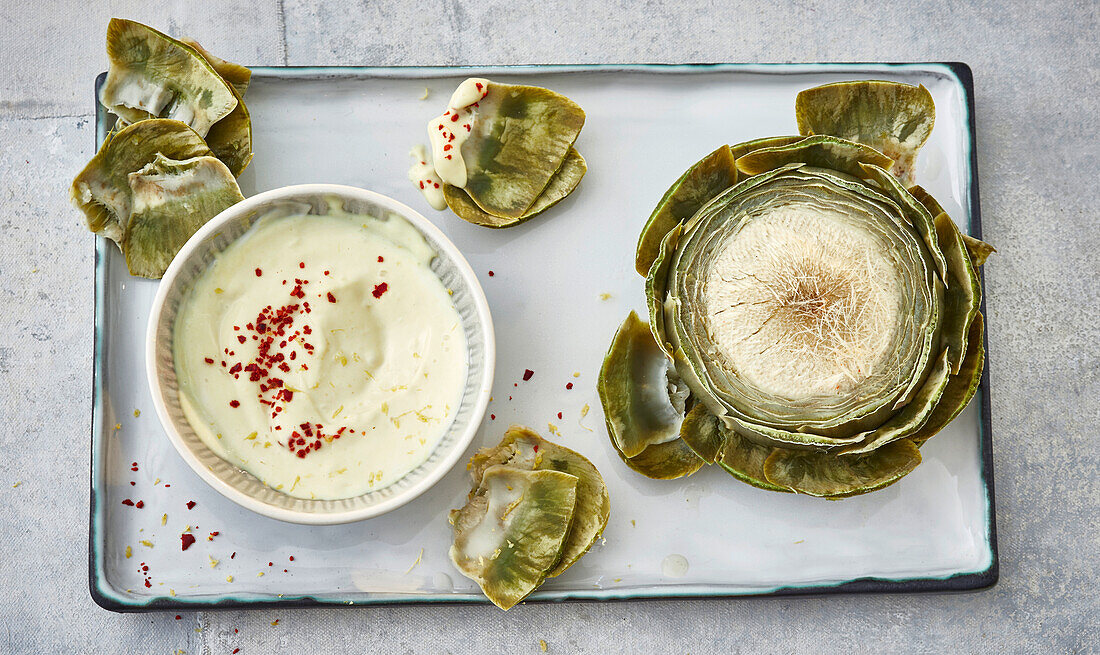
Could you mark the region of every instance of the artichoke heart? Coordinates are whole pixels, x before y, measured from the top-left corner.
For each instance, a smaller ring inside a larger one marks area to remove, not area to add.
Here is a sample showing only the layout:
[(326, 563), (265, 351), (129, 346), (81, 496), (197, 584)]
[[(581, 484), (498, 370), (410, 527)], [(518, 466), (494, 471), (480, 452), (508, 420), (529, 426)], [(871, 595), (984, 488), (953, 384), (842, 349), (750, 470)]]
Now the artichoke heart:
[[(902, 478), (920, 464), (919, 446), (959, 413), (974, 393), (982, 368), (979, 266), (991, 248), (962, 234), (931, 195), (911, 183), (915, 156), (931, 129), (935, 113), (926, 89), (884, 82), (855, 82), (812, 89), (798, 95), (797, 116), (802, 137), (772, 137), (717, 149), (676, 181), (644, 228), (638, 243), (637, 269), (645, 271), (650, 330), (632, 313), (616, 335), (598, 381), (612, 444), (629, 466), (651, 477), (667, 477), (657, 465), (636, 466), (639, 453), (684, 442), (701, 462), (716, 463), (741, 480), (758, 488), (840, 498), (880, 489)], [(673, 407), (654, 370), (684, 383), (690, 395), (679, 407)], [(683, 466), (675, 453), (668, 452), (663, 464)]]

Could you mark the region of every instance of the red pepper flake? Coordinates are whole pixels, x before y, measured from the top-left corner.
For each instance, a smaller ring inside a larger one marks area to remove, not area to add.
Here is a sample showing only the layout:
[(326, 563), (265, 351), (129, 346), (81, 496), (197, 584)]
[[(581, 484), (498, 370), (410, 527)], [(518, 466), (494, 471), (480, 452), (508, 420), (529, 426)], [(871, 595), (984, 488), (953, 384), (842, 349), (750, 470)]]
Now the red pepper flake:
[(495, 276), (495, 272), (491, 270), (489, 272), (488, 270), (488, 275), (491, 277)]
[[(235, 559), (236, 552), (234, 550), (231, 555), (231, 559)], [(236, 630), (235, 631), (236, 633)]]
[(270, 567), (273, 566), (273, 562), (268, 562), (268, 566)]
[(130, 481), (131, 486), (136, 486), (136, 482), (134, 481)]
[(144, 506), (144, 502), (140, 500), (133, 505), (138, 509), (142, 509)]
[(372, 294), (376, 299), (380, 298), (388, 289), (388, 283), (382, 281), (382, 283), (375, 285)]
[(295, 559), (296, 558), (292, 555), (290, 556), (289, 557), (289, 561), (294, 561)]
[(452, 122), (456, 122), (459, 120), (459, 116), (457, 112), (451, 116), (451, 118)]
[(124, 505), (129, 506), (134, 506), (134, 502), (131, 500), (127, 498), (120, 502)]
[(235, 648), (231, 653), (231, 655), (235, 655), (240, 652), (240, 648)]
[(571, 390), (573, 388), (573, 384), (574, 383), (570, 382), (566, 384), (566, 388), (567, 390)]
[(175, 620), (181, 620), (181, 615), (175, 615)]
[(256, 276), (258, 277), (262, 276), (262, 271), (260, 268), (256, 268), (255, 271)]
[(211, 358), (208, 357), (203, 359), (208, 364), (213, 364), (214, 362), (215, 361)]
[(213, 541), (214, 537), (218, 536), (219, 535), (219, 531), (214, 531), (208, 534), (208, 541)]
[(452, 159), (452, 155), (448, 154), (449, 155), (445, 155), (445, 159), (449, 159), (448, 160)]
[(529, 369), (525, 369), (525, 371), (522, 377), (523, 381), (528, 381), (533, 377), (534, 373), (533, 371)]
[(193, 509), (194, 506), (196, 506), (196, 502), (194, 501), (188, 501), (186, 504), (188, 510)]
[(539, 448), (538, 444), (535, 444), (533, 447), (533, 452), (537, 453)]
[(304, 269), (305, 267), (305, 266), (304, 262), (300, 262), (299, 265), (300, 269)]
[(476, 89), (479, 91), (481, 91), (482, 90), (484, 86), (483, 84), (479, 82), (475, 82)]
[(490, 416), (491, 420), (495, 420), (495, 414), (491, 414)]
[(330, 303), (336, 303), (336, 299), (333, 293), (329, 292), (327, 294), (327, 298)]
[(382, 263), (384, 260), (383, 256), (378, 256), (377, 261), (380, 263)]
[(148, 579), (147, 578), (144, 582), (145, 587), (147, 588), (151, 588), (151, 581)]
[(230, 400), (229, 405), (233, 408), (237, 408), (240, 406), (240, 402), (237, 400)]
[(450, 144), (446, 144), (445, 146), (444, 144), (443, 150), (444, 152), (449, 151), (451, 150), (453, 146)]
[(196, 542), (195, 536), (190, 533), (182, 533), (181, 536), (182, 550), (185, 551), (192, 545)]
[(247, 340), (245, 336), (239, 334), (237, 338), (240, 344), (244, 344)]

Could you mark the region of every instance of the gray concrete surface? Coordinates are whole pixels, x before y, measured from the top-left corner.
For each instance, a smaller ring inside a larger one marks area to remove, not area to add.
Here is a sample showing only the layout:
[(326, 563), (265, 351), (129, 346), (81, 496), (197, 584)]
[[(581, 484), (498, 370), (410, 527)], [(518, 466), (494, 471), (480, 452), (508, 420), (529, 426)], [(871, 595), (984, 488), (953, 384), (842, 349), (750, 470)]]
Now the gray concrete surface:
[[(605, 1), (570, 7), (549, 2), (313, 2), (306, 0), (244, 0), (87, 3), (45, 0), (0, 6), (0, 512), (0, 653), (262, 653), (354, 652), (387, 653), (538, 653), (540, 637), (553, 653), (928, 652), (1097, 653), (1100, 489), (1100, 229), (1097, 212), (1100, 5), (1089, 0), (1035, 2), (877, 2), (676, 3)], [(92, 240), (65, 199), (71, 177), (92, 154), (91, 81), (105, 66), (102, 34), (112, 14), (196, 37), (226, 58), (253, 65), (524, 63), (528, 62), (851, 61), (961, 60), (971, 64), (975, 75), (982, 202), (986, 238), (1000, 250), (986, 266), (1001, 575), (998, 587), (978, 594), (523, 605), (506, 614), (484, 607), (431, 607), (247, 612), (117, 615), (96, 607), (87, 593), (87, 486), (93, 306)]]

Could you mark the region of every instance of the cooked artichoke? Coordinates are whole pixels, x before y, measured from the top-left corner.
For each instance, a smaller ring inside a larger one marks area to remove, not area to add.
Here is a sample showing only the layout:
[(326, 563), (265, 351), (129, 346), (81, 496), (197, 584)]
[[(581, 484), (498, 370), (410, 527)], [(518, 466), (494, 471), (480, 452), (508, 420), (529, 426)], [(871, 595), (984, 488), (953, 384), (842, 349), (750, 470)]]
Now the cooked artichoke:
[[(585, 161), (573, 146), (585, 121), (584, 111), (569, 98), (545, 88), (495, 83), (481, 78), (472, 78), (463, 82), (452, 95), (445, 113), (429, 122), (428, 134), (432, 147), (432, 167), (443, 183), (447, 205), (464, 220), (487, 227), (500, 228), (517, 225), (548, 209), (573, 191), (587, 171)], [(409, 177), (417, 184), (423, 184), (415, 163)]]
[(531, 593), (545, 578), (560, 575), (588, 551), (602, 533), (609, 516), (609, 497), (603, 478), (588, 460), (574, 451), (545, 440), (528, 428), (512, 426), (497, 446), (481, 450), (472, 457), (469, 464), (473, 485), (465, 506), (449, 514), (455, 536), (450, 555), (460, 572), (477, 582), (490, 600), (506, 611)]
[(98, 152), (73, 182), (70, 195), (72, 203), (83, 212), (89, 229), (116, 242), (125, 256), (131, 274), (158, 279), (184, 242), (211, 217), (243, 198), (232, 174), (225, 165), (215, 158), (200, 136), (183, 122), (166, 119), (141, 120), (107, 136)]
[(99, 99), (107, 109), (119, 117), (119, 127), (153, 118), (170, 118), (185, 122), (205, 139), (212, 151), (238, 177), (252, 159), (251, 119), (242, 97), (248, 86), (251, 74), (247, 68), (212, 56), (196, 42), (187, 39), (177, 40), (143, 24), (123, 19), (111, 19), (107, 34), (107, 49), (111, 64)]
[(635, 263), (645, 271), (650, 325), (631, 314), (616, 335), (600, 373), (599, 387), (612, 443), (627, 465), (653, 478), (686, 476), (706, 463), (717, 463), (737, 478), (760, 488), (839, 498), (880, 489), (903, 477), (920, 463), (919, 446), (956, 416), (972, 398), (982, 371), (981, 284), (976, 270), (992, 248), (964, 235), (930, 195), (910, 182), (917, 149), (927, 138), (935, 116), (925, 89), (884, 82), (857, 82), (811, 89), (798, 96), (798, 121), (803, 137), (776, 137), (717, 149), (693, 167), (670, 188), (644, 228)]

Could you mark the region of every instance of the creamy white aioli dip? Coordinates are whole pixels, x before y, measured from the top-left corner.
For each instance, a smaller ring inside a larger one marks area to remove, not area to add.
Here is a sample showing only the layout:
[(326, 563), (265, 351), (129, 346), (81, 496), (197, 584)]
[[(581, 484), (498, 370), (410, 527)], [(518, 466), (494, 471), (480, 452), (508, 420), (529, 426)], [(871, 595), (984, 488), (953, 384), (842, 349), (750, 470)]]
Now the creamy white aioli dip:
[(424, 145), (415, 145), (408, 154), (415, 160), (408, 172), (408, 179), (416, 184), (427, 202), (436, 210), (445, 210), (447, 206), (442, 187), (442, 182), (433, 165), (428, 162), (428, 157)]
[(181, 306), (174, 330), (174, 357), (183, 411), (201, 440), (223, 459), (247, 471), (272, 488), (295, 497), (323, 499), (349, 498), (392, 484), (425, 461), (448, 428), (459, 405), (467, 376), (467, 347), (461, 321), (447, 290), (429, 267), (435, 253), (414, 226), (395, 214), (384, 219), (343, 213), (335, 201), (329, 215), (266, 216), (220, 254), (199, 277)]
[(435, 170), (443, 181), (456, 187), (465, 188), (467, 181), (466, 166), (461, 154), (461, 146), (470, 135), (477, 115), (478, 103), (488, 93), (490, 80), (482, 78), (470, 78), (461, 83), (452, 95), (445, 113), (429, 122), (428, 130)]

